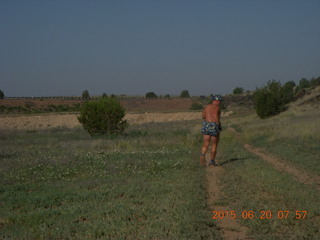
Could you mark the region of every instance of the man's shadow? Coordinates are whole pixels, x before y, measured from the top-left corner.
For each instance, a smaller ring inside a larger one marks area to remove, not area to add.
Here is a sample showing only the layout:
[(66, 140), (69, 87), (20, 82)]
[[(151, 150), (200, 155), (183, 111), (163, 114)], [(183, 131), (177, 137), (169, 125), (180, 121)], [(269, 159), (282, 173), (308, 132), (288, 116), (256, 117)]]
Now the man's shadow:
[(235, 161), (244, 160), (249, 159), (246, 157), (244, 158), (232, 158), (226, 161), (220, 163), (219, 166), (224, 166), (222, 165), (228, 164)]

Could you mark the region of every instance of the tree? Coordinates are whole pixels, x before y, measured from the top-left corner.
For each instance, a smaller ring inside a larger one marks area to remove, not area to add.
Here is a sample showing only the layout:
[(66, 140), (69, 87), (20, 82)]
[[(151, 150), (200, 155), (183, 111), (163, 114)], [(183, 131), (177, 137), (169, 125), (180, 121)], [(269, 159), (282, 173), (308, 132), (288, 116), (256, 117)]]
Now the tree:
[(148, 98), (157, 98), (157, 95), (153, 92), (149, 92), (147, 93), (146, 93), (145, 97)]
[(190, 96), (188, 90), (183, 90), (180, 95), (181, 98), (190, 98)]
[(308, 79), (304, 78), (302, 78), (299, 82), (299, 87), (302, 88), (309, 88), (310, 86), (310, 81)]
[(3, 91), (1, 89), (0, 91), (0, 99), (4, 99), (5, 96)]
[(103, 93), (102, 96), (102, 98), (107, 98), (109, 96), (105, 93)]
[(85, 99), (89, 99), (90, 98), (89, 91), (88, 90), (84, 90), (82, 94), (82, 98)]
[(233, 90), (233, 94), (243, 94), (244, 93), (244, 89), (241, 87), (237, 87)]
[(311, 88), (312, 87), (316, 87), (320, 85), (320, 77), (316, 78), (312, 78), (310, 81)]
[(78, 118), (79, 122), (82, 124), (84, 129), (88, 131), (91, 136), (101, 134), (106, 134), (110, 135), (115, 134), (121, 134), (128, 126), (127, 120), (123, 120), (125, 113), (125, 109), (121, 106), (119, 101), (115, 98), (108, 97), (110, 98), (102, 98), (96, 101), (86, 101), (82, 106), (80, 111), (80, 115)]
[(287, 82), (283, 85), (281, 89), (283, 102), (286, 104), (292, 101), (294, 96), (294, 88), (296, 85), (294, 81), (289, 81)]
[(254, 102), (256, 111), (258, 116), (263, 119), (280, 113), (281, 112), (285, 110), (285, 102), (283, 101), (282, 92), (282, 87), (280, 82), (273, 80), (268, 82), (267, 86), (264, 87), (256, 90), (254, 94)]

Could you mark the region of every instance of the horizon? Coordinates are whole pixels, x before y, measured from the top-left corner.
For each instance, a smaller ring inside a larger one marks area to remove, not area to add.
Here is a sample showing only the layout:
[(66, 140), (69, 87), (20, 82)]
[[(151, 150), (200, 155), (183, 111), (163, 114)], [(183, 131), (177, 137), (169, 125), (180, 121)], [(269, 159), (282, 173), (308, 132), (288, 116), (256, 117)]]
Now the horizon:
[[(124, 98), (129, 97), (146, 98), (145, 95), (149, 92), (147, 92), (143, 94), (136, 94), (134, 95), (122, 93), (118, 94), (112, 94), (114, 93), (108, 94), (104, 92), (103, 92), (99, 95), (100, 94), (93, 95), (86, 89), (85, 89), (80, 93), (82, 94), (74, 95), (50, 95), (44, 96), (46, 95), (32, 96), (6, 96), (4, 92), (4, 99), (6, 98), (8, 99), (13, 98), (11, 99), (18, 98), (65, 98), (82, 98), (82, 95), (84, 91), (88, 91), (90, 98), (97, 98), (102, 97), (105, 93), (108, 97), (114, 95), (119, 98), (124, 97)], [(157, 96), (157, 98), (166, 98), (166, 95), (169, 95), (170, 98), (179, 98), (181, 94), (182, 91), (186, 90), (189, 92), (190, 98), (197, 97), (210, 97), (211, 93), (210, 93), (206, 95), (198, 95), (190, 94), (189, 90), (185, 89), (180, 91), (180, 93), (174, 94), (158, 94), (157, 93), (153, 91), (148, 91), (155, 93)], [(251, 90), (245, 89), (243, 88), (243, 93), (238, 93), (234, 94), (233, 91), (236, 88), (242, 88), (242, 87), (238, 86), (233, 89), (228, 93), (222, 94), (217, 94), (220, 95), (224, 96), (233, 95), (245, 95), (254, 93), (257, 89), (264, 87), (268, 84), (266, 83), (262, 86), (254, 88), (256, 89)], [(306, 78), (302, 78), (298, 81), (290, 80), (291, 81), (295, 82), (297, 88), (298, 85), (299, 87), (299, 81)], [(320, 78), (320, 76), (316, 77), (312, 77), (311, 79), (306, 79), (309, 81), (312, 79), (316, 79)], [(283, 85), (285, 82), (278, 81)], [(274, 80), (270, 80), (268, 81), (272, 81)]]

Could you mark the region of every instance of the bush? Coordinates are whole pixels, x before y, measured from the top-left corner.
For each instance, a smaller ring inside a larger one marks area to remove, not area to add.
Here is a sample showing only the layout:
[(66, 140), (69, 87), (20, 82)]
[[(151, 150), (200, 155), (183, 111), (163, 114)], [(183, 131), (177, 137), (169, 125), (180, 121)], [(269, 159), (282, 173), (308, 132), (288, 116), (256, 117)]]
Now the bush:
[(309, 88), (310, 86), (310, 81), (308, 79), (304, 78), (302, 78), (299, 82), (299, 87), (302, 88)]
[(203, 109), (203, 105), (199, 102), (193, 102), (191, 105), (190, 110), (202, 110)]
[(0, 91), (0, 99), (4, 99), (5, 96), (3, 91), (1, 89)]
[(302, 88), (299, 87), (301, 86), (296, 86), (294, 93), (294, 99), (297, 99), (303, 97), (306, 93), (306, 89)]
[(283, 85), (281, 89), (282, 94), (282, 98), (285, 105), (286, 104), (292, 101), (294, 97), (294, 89), (296, 85), (294, 81), (289, 81), (287, 82)]
[(82, 94), (82, 98), (85, 99), (89, 99), (90, 97), (88, 90), (84, 90)]
[(183, 90), (180, 95), (181, 98), (190, 98), (190, 96), (188, 90)]
[(263, 119), (280, 113), (281, 112), (285, 110), (285, 104), (282, 93), (282, 88), (281, 83), (274, 80), (268, 82), (267, 86), (264, 87), (260, 89), (257, 89), (255, 93), (254, 94), (254, 98), (255, 108), (258, 116)]
[(244, 89), (240, 87), (237, 87), (233, 90), (233, 94), (243, 94), (244, 93)]
[(312, 87), (316, 87), (320, 85), (320, 77), (316, 78), (312, 78), (310, 81), (311, 88)]
[(102, 98), (96, 101), (88, 101), (84, 103), (80, 111), (80, 115), (78, 118), (79, 122), (82, 124), (84, 129), (88, 131), (90, 135), (106, 134), (110, 135), (123, 133), (128, 126), (127, 120), (122, 120), (125, 115), (125, 109), (121, 106), (119, 101), (115, 98), (109, 98)]
[(157, 95), (153, 92), (149, 92), (147, 93), (146, 93), (145, 97), (148, 98), (157, 98)]

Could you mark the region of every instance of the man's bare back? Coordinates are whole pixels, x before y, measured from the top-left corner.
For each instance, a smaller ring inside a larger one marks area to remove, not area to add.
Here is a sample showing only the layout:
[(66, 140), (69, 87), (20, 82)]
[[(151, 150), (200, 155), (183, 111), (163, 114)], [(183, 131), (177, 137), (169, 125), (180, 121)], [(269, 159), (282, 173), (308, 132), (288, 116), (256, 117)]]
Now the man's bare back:
[(218, 101), (213, 101), (212, 103), (207, 105), (204, 109), (202, 114), (202, 118), (206, 120), (204, 121), (211, 122), (215, 122), (220, 125), (220, 120), (221, 110)]

